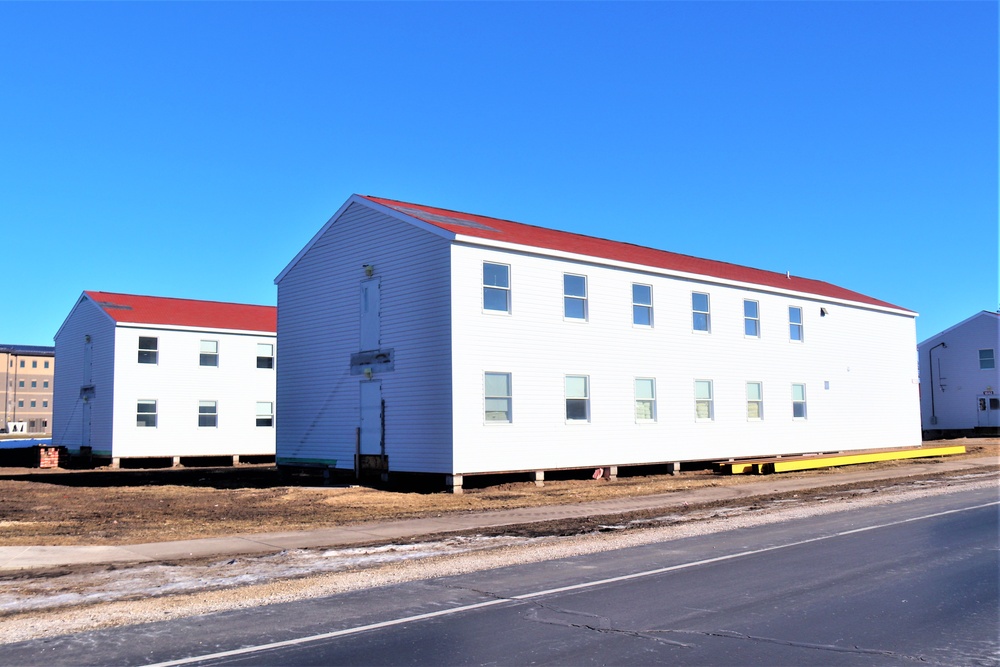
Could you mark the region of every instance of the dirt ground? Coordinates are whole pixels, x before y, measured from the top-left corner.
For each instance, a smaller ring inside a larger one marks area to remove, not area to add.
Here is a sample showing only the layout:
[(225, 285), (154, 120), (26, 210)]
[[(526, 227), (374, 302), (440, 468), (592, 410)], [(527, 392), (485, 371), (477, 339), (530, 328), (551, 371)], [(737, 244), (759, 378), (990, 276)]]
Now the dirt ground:
[[(71, 471), (49, 470), (0, 470), (0, 546), (37, 545), (117, 545), (198, 538), (241, 533), (305, 530), (372, 521), (467, 512), (583, 502), (627, 496), (668, 493), (706, 486), (737, 485), (760, 478), (744, 476), (719, 476), (708, 470), (692, 470), (676, 476), (662, 475), (628, 476), (628, 469), (621, 468), (618, 480), (569, 479), (546, 481), (542, 488), (531, 482), (511, 482), (479, 488), (467, 488), (462, 495), (353, 486), (315, 486), (316, 481), (283, 479), (274, 467), (254, 465), (223, 468)], [(965, 444), (968, 453), (952, 459), (1000, 455), (1000, 437), (927, 442), (924, 446)], [(916, 459), (785, 475), (829, 476), (832, 485), (840, 471), (894, 466), (935, 459)]]

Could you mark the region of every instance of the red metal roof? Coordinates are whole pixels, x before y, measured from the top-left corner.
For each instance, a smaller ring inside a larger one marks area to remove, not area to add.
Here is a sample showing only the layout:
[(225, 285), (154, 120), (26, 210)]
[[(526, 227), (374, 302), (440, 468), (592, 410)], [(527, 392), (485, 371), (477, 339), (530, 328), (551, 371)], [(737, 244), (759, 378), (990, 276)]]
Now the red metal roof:
[(221, 302), (123, 294), (85, 290), (84, 294), (92, 300), (117, 322), (156, 325), (169, 325), (204, 328), (270, 332), (276, 332), (277, 311), (276, 307)]
[(610, 240), (445, 209), (363, 195), (366, 199), (445, 230), (457, 234), (635, 264), (651, 267), (794, 291), (824, 297), (901, 310), (906, 309), (826, 282), (711, 260)]

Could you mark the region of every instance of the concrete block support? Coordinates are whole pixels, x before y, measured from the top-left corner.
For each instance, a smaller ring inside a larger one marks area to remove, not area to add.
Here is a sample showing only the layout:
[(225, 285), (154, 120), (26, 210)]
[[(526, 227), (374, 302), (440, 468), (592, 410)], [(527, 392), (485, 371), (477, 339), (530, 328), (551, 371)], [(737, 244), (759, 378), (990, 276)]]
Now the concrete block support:
[(462, 494), (463, 475), (447, 475), (445, 479), (446, 486), (449, 487), (453, 494)]
[(180, 458), (179, 456), (176, 456), (172, 457), (172, 467), (180, 467), (181, 463), (180, 462)]
[(534, 482), (537, 487), (544, 487), (544, 471), (539, 470), (534, 472)]
[(232, 465), (235, 466), (239, 465), (240, 461), (240, 459), (239, 455), (233, 455), (232, 458)]
[(678, 475), (680, 472), (680, 462), (667, 463), (668, 473), (672, 475)]
[(603, 470), (603, 478), (610, 480), (616, 480), (617, 476), (618, 468), (617, 466), (606, 466)]

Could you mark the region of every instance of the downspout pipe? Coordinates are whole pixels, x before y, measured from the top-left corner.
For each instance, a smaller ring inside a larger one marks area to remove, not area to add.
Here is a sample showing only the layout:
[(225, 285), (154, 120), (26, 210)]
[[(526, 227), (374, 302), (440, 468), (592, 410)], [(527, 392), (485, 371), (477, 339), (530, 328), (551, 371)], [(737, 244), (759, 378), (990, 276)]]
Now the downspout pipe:
[(934, 395), (933, 362), (932, 351), (938, 347), (947, 348), (946, 342), (942, 342), (932, 347), (928, 350), (928, 354), (930, 375), (930, 385), (929, 389), (931, 398), (931, 412), (932, 412), (930, 421), (931, 425), (936, 425), (938, 420), (936, 415)]

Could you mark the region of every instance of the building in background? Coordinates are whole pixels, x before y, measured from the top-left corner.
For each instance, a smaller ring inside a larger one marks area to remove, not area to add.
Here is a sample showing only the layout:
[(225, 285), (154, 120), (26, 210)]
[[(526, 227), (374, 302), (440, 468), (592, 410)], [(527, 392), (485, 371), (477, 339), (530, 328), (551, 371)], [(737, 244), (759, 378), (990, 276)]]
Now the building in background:
[(921, 391), (921, 409), (922, 427), (927, 438), (968, 435), (1000, 435), (1000, 371), (997, 364), (997, 355), (1000, 350), (1000, 313), (983, 311), (918, 344)]
[(914, 312), (828, 283), (498, 219), (356, 194), (328, 221), (277, 277), (281, 363), (278, 370), (276, 460), (280, 466), (375, 467), (390, 472), (443, 474), (457, 491), (464, 475), (523, 471), (542, 479), (545, 470), (700, 461), (752, 456), (914, 446), (921, 442)]
[(184, 457), (269, 457), (274, 455), (276, 312), (274, 307), (88, 291), (83, 293), (54, 337), (56, 354), (60, 361), (55, 378), (55, 411), (53, 417), (53, 444), (66, 447), (71, 454), (89, 454), (117, 466), (125, 458), (172, 458), (175, 465)]
[(50, 346), (8, 345), (0, 344), (0, 362), (4, 370), (4, 392), (3, 396), (4, 418), (0, 425), (0, 431), (36, 434), (50, 434), (53, 409), (53, 390), (55, 359), (55, 348)]

